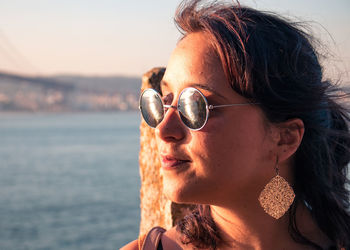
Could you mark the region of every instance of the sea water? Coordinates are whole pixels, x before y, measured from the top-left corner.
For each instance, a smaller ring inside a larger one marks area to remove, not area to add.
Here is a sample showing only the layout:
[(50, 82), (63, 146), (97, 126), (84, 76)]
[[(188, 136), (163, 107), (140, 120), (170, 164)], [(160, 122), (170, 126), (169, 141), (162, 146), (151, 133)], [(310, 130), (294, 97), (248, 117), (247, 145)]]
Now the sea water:
[(137, 238), (140, 217), (139, 200), (140, 181), (138, 167), (139, 137), (139, 128), (140, 118), (138, 112), (128, 113), (42, 114), (0, 114), (0, 249), (113, 249), (118, 249), (129, 241)]

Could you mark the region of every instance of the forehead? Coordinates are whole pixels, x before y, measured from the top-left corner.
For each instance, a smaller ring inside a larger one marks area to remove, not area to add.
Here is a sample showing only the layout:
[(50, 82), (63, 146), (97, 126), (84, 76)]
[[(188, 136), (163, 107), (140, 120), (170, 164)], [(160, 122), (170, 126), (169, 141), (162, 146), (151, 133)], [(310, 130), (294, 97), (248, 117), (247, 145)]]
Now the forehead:
[(226, 79), (219, 59), (213, 47), (209, 42), (209, 37), (203, 33), (191, 33), (184, 37), (178, 44), (171, 56), (163, 79), (168, 87), (181, 87), (182, 84), (186, 85), (187, 84), (194, 83), (209, 84), (215, 81), (226, 82)]
[(212, 61), (215, 60), (215, 63), (219, 63), (219, 60), (214, 59), (218, 59), (213, 46), (210, 42), (211, 39), (209, 35), (203, 32), (195, 32), (197, 33), (192, 33), (188, 34), (181, 39), (178, 43), (174, 51), (175, 52), (182, 51), (180, 50), (185, 50), (186, 52), (190, 51), (197, 55), (201, 57)]

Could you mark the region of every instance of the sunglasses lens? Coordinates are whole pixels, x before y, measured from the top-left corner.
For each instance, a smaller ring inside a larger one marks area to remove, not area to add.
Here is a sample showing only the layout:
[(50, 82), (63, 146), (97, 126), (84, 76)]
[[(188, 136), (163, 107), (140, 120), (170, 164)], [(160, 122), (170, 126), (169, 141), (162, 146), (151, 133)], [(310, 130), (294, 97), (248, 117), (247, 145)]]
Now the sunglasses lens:
[(162, 101), (161, 97), (155, 90), (151, 89), (146, 89), (142, 94), (140, 99), (140, 103), (141, 113), (145, 121), (149, 126), (154, 128), (163, 120), (164, 114), (164, 110)]
[(185, 125), (192, 129), (197, 130), (201, 129), (205, 125), (207, 118), (207, 104), (206, 100), (202, 94), (197, 90), (193, 88), (186, 88), (181, 94), (179, 98), (178, 108), (181, 118)]

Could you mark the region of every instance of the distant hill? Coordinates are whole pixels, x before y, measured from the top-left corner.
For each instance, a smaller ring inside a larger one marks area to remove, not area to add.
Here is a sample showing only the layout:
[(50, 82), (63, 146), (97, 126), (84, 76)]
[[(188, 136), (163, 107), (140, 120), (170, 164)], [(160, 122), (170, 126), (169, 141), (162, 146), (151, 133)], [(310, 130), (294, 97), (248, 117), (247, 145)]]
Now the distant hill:
[(141, 84), (141, 78), (134, 77), (112, 76), (101, 77), (97, 76), (92, 77), (72, 75), (42, 76), (28, 76), (12, 74), (4, 72), (0, 72), (0, 111), (50, 111), (54, 112), (67, 111), (101, 111), (128, 110), (137, 109), (138, 104), (138, 100)]
[(79, 89), (88, 91), (105, 92), (111, 92), (128, 93), (137, 94), (140, 92), (141, 82), (141, 78), (134, 77), (112, 76), (84, 76), (64, 75), (59, 76), (55, 76), (50, 79), (56, 80), (62, 83), (65, 83), (69, 85), (73, 83), (75, 87)]
[[(0, 72), (0, 90), (3, 91), (7, 89), (8, 88), (16, 88), (17, 85), (23, 84), (32, 85), (33, 87), (37, 87), (39, 86), (43, 88), (58, 89), (56, 90), (69, 91), (75, 88), (73, 84), (64, 84), (58, 81), (53, 78), (37, 77), (28, 76), (12, 74), (10, 73)], [(7, 84), (12, 84), (12, 86)]]
[(25, 80), (28, 84), (32, 84), (37, 86), (39, 85), (45, 88), (69, 89), (74, 88), (82, 90), (93, 91), (108, 91), (124, 93), (139, 93), (141, 85), (141, 78), (134, 77), (114, 76), (90, 76), (68, 75), (60, 75), (48, 77), (38, 76), (27, 76), (12, 74), (10, 73), (0, 72), (0, 84), (6, 82), (10, 81), (15, 84), (18, 83), (23, 83)]

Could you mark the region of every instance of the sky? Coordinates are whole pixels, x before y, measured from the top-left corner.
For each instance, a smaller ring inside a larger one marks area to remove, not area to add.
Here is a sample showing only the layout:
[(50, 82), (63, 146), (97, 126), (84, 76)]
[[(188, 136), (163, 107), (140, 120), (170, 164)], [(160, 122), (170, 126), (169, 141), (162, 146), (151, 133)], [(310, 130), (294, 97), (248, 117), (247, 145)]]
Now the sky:
[[(179, 0), (132, 0), (23, 0), (0, 0), (0, 70), (19, 73), (39, 75), (72, 74), (95, 76), (113, 75), (134, 76), (138, 77), (153, 67), (166, 65), (171, 52), (174, 48), (179, 37), (179, 33), (174, 25), (173, 18)], [(344, 0), (295, 0), (291, 1), (275, 0), (240, 0), (241, 4), (263, 10), (274, 11), (296, 20), (312, 21), (315, 35), (320, 38), (330, 49), (332, 55), (325, 64), (330, 75), (341, 74), (348, 78), (350, 66), (350, 0)]]

